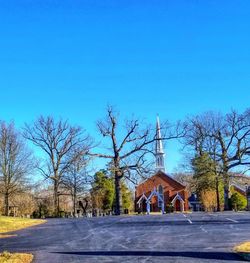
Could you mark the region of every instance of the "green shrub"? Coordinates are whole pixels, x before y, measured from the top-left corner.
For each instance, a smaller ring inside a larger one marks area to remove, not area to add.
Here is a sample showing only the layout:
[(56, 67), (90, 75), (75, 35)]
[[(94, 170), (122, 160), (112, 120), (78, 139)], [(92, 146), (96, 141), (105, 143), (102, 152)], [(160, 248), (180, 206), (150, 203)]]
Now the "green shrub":
[(172, 204), (168, 204), (167, 206), (166, 204), (166, 213), (170, 213), (174, 212), (174, 206), (173, 208)]
[(60, 211), (59, 213), (59, 217), (64, 218), (65, 216), (65, 212), (64, 211)]
[(236, 210), (236, 211), (240, 210), (244, 210), (245, 209), (247, 205), (247, 201), (245, 197), (242, 195), (236, 192), (234, 193), (233, 193), (231, 197), (231, 201), (232, 209)]

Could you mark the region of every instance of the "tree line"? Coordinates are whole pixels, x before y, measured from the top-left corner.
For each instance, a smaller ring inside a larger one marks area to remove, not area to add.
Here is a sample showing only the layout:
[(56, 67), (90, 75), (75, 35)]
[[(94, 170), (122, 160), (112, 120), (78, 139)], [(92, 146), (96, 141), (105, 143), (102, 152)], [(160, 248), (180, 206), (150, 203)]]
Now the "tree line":
[(192, 155), (190, 159), (194, 176), (194, 181), (196, 192), (200, 193), (205, 192), (202, 190), (216, 190), (216, 201), (217, 211), (221, 211), (222, 207), (221, 203), (223, 202), (224, 210), (228, 210), (230, 205), (229, 195), (230, 183), (230, 178), (233, 177), (235, 171), (238, 171), (243, 174), (249, 170), (250, 160), (250, 110), (248, 109), (241, 113), (240, 113), (232, 109), (229, 113), (224, 114), (213, 112), (208, 112), (189, 118), (185, 122), (186, 132), (183, 140), (184, 146), (192, 152)]
[[(68, 120), (59, 119), (49, 116), (41, 116), (31, 123), (26, 123), (21, 130), (17, 130), (13, 123), (0, 122), (0, 193), (4, 199), (4, 214), (9, 215), (9, 201), (11, 197), (23, 194), (29, 190), (34, 188), (34, 184), (31, 180), (38, 171), (49, 185), (54, 196), (51, 196), (54, 215), (59, 215), (60, 209), (59, 200), (66, 193), (72, 197), (73, 205), (73, 213), (76, 214), (76, 207), (80, 196), (86, 196), (86, 186), (90, 185), (87, 196), (92, 196), (91, 202), (105, 211), (112, 210), (119, 216), (122, 207), (126, 207), (126, 198), (130, 199), (131, 194), (126, 187), (125, 182), (137, 184), (140, 178), (146, 178), (153, 173), (154, 167), (153, 163), (154, 145), (157, 139), (155, 126), (145, 123), (137, 118), (128, 119), (121, 121), (118, 112), (112, 107), (108, 107), (104, 118), (97, 122), (97, 128), (100, 135), (100, 139), (95, 140), (80, 126), (71, 125)], [(250, 109), (240, 113), (232, 109), (228, 114), (209, 112), (187, 118), (174, 124), (165, 121), (162, 126), (162, 137), (163, 141), (172, 140), (179, 140), (187, 151), (192, 170), (196, 192), (201, 194), (204, 189), (215, 189), (217, 194), (217, 210), (221, 210), (221, 203), (225, 204), (223, 209), (229, 210), (229, 197), (230, 173), (237, 168), (244, 172), (248, 170), (250, 162)], [(102, 158), (108, 161), (105, 171), (97, 173), (91, 177), (87, 167), (94, 158)], [(35, 156), (27, 146), (27, 142), (31, 142), (37, 150)], [(86, 197), (85, 205), (90, 201)], [(81, 206), (86, 209), (82, 201)], [(223, 191), (223, 201), (221, 196)]]

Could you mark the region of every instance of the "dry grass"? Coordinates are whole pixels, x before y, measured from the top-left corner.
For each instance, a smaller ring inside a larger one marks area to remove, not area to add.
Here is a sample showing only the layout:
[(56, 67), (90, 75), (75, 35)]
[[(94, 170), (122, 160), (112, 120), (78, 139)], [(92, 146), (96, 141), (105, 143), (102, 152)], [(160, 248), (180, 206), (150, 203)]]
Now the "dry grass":
[[(18, 230), (32, 226), (44, 223), (46, 222), (46, 220), (28, 219), (24, 218), (20, 218), (6, 217), (0, 216), (0, 238), (4, 238), (16, 236), (17, 235), (5, 234), (5, 233)], [(33, 258), (33, 254), (15, 253), (11, 253), (4, 251), (6, 252), (1, 253), (0, 256), (0, 263), (31, 263)]]
[(241, 244), (236, 246), (234, 249), (236, 252), (243, 253), (250, 253), (250, 242), (245, 242)]
[(0, 234), (1, 234), (18, 230), (32, 226), (44, 223), (46, 222), (46, 220), (34, 219), (20, 218), (8, 217), (0, 216)]
[(11, 253), (4, 251), (6, 252), (1, 253), (0, 256), (0, 263), (31, 263), (33, 258), (33, 255), (29, 254), (17, 253)]
[(249, 242), (245, 242), (238, 245), (234, 247), (234, 251), (238, 253), (241, 256), (247, 261), (250, 261), (250, 242), (248, 241)]

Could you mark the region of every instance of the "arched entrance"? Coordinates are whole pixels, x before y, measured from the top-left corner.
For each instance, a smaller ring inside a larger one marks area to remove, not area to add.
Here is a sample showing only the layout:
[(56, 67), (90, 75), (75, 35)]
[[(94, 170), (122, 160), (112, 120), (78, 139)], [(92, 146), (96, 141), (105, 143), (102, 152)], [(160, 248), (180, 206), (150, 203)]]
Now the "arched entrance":
[[(149, 214), (151, 210), (152, 212), (152, 207), (151, 202), (153, 198), (157, 198), (158, 202), (158, 209), (160, 204), (160, 211), (161, 211), (163, 215), (164, 213), (164, 203), (163, 194), (160, 194), (157, 190), (156, 192), (156, 188), (153, 189), (155, 190), (153, 190), (148, 198), (147, 203), (148, 207), (147, 205), (147, 213)], [(153, 203), (157, 204), (157, 202), (155, 202)]]
[[(153, 211), (159, 208), (163, 215), (164, 211), (164, 203), (163, 194), (159, 194), (155, 187), (154, 189), (148, 197), (143, 193), (143, 194), (139, 199), (137, 202), (137, 211), (141, 212), (145, 212), (144, 211), (146, 205), (146, 211), (148, 215), (153, 209)], [(156, 207), (152, 207), (154, 203)], [(153, 199), (155, 199), (153, 203), (152, 205), (152, 202)]]
[(174, 198), (171, 203), (174, 208), (174, 211), (177, 211), (184, 212), (184, 201), (179, 194), (178, 192)]
[(141, 208), (143, 213), (146, 213), (147, 211), (147, 204), (145, 199), (142, 200)]
[(175, 202), (174, 210), (177, 211), (181, 211), (181, 205), (180, 200), (177, 199)]
[(139, 213), (143, 212), (141, 213), (147, 212), (147, 202), (148, 200), (145, 194), (143, 192), (143, 194), (137, 202), (137, 210)]

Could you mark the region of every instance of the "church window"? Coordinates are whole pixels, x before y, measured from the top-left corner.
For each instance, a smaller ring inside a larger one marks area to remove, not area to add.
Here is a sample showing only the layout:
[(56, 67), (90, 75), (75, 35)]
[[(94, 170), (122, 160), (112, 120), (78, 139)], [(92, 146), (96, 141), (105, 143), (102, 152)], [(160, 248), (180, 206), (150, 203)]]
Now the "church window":
[(163, 194), (163, 188), (161, 184), (160, 186), (159, 184), (158, 189), (159, 194)]
[(158, 188), (158, 196), (159, 194), (158, 203), (158, 207), (161, 208), (162, 202), (163, 199), (164, 201), (163, 197), (164, 199), (163, 193), (163, 189), (162, 185), (159, 185)]

